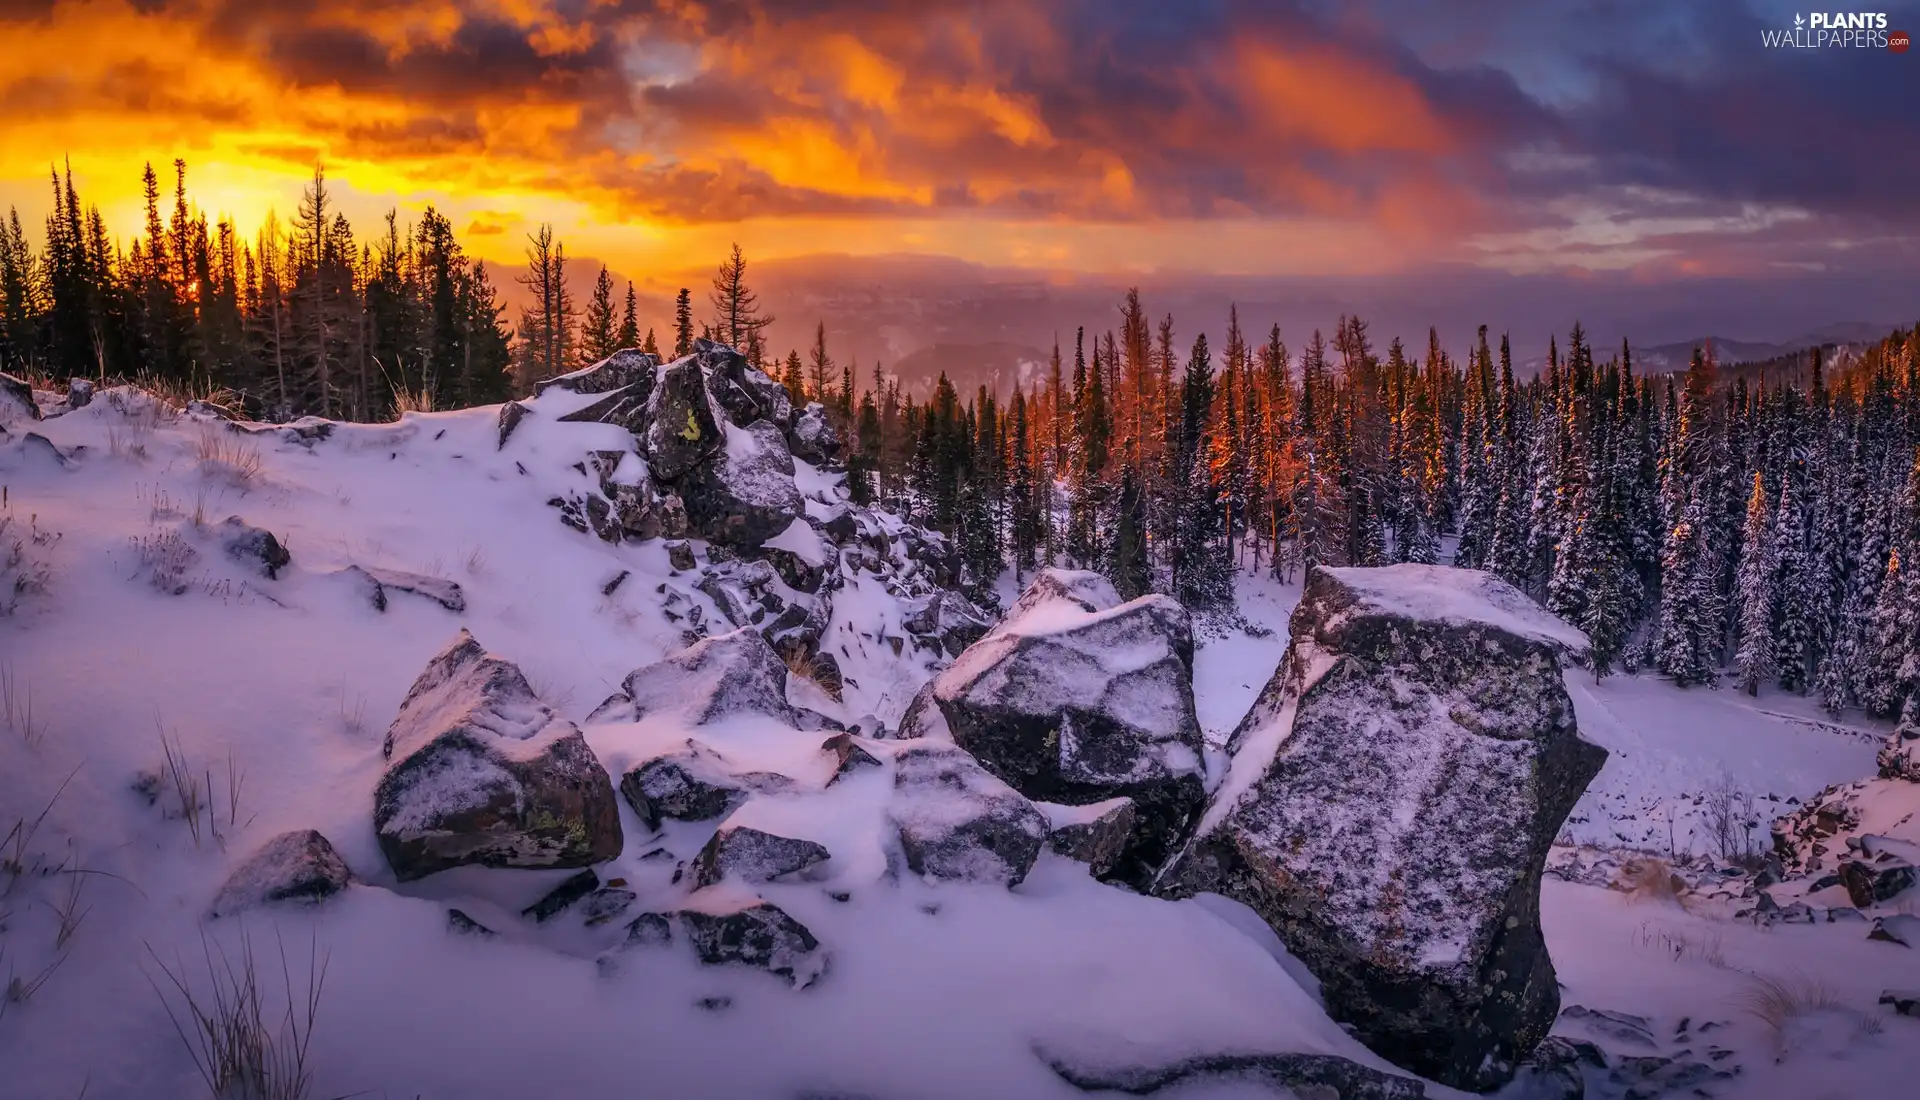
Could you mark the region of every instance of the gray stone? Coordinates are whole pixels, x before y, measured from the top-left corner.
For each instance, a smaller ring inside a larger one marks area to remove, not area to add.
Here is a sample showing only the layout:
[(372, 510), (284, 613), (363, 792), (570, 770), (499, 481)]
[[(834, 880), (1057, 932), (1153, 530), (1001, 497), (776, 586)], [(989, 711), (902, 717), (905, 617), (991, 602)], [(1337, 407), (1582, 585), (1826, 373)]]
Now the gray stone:
[(457, 613), (465, 612), (467, 606), (463, 590), (457, 582), (446, 579), (369, 566), (353, 565), (339, 572), (358, 581), (376, 610), (387, 611), (391, 591), (418, 595)]
[(502, 405), (498, 419), (497, 442), (497, 450), (503, 450), (509, 439), (528, 413), (527, 407), (516, 401), (508, 401)]
[(793, 455), (815, 466), (828, 466), (837, 461), (842, 453), (842, 443), (826, 414), (824, 406), (819, 401), (808, 404), (795, 419), (791, 430), (786, 436)]
[(712, 886), (727, 878), (754, 884), (768, 882), (786, 875), (797, 874), (828, 860), (831, 855), (824, 846), (809, 840), (783, 836), (748, 827), (723, 825), (692, 862), (696, 887)]
[(778, 429), (762, 420), (741, 428), (728, 428), (725, 446), (682, 473), (669, 476), (665, 470), (656, 468), (662, 477), (675, 481), (693, 528), (710, 541), (744, 551), (753, 550), (783, 532), (804, 507), (794, 479), (793, 459)]
[(622, 349), (605, 359), (579, 370), (535, 383), (535, 394), (541, 394), (552, 387), (584, 394), (607, 393), (640, 384), (651, 385), (658, 365), (657, 357), (635, 349)]
[(691, 357), (677, 361), (665, 368), (651, 394), (644, 448), (655, 477), (673, 484), (724, 449), (724, 438), (714, 415), (698, 361)]
[(1584, 648), (1585, 640), (1501, 580), (1473, 571), (1405, 565), (1379, 569), (1315, 569), (1291, 624), (1291, 645), (1279, 669), (1231, 740), (1232, 767), (1192, 842), (1162, 883), (1173, 894), (1214, 891), (1253, 907), (1320, 981), (1328, 1013), (1384, 1058), (1452, 1087), (1482, 1090), (1500, 1085), (1548, 1031), (1558, 1011), (1558, 987), (1539, 924), (1540, 877), (1553, 838), (1607, 754), (1580, 737), (1562, 675), (1561, 654)]
[(1083, 807), (1042, 803), (1040, 807), (1051, 821), (1047, 841), (1049, 849), (1060, 855), (1088, 864), (1093, 874), (1102, 877), (1107, 876), (1126, 853), (1135, 829), (1136, 809), (1132, 799), (1121, 797)]
[(690, 739), (684, 749), (641, 763), (624, 774), (619, 790), (639, 818), (651, 829), (658, 829), (664, 820), (700, 821), (721, 817), (753, 792), (778, 793), (790, 789), (793, 781), (776, 773), (760, 772), (731, 773), (718, 753)]
[(242, 862), (229, 877), (211, 905), (211, 916), (222, 917), (262, 904), (287, 901), (319, 902), (344, 890), (354, 880), (345, 863), (323, 835), (313, 830), (296, 830), (273, 837)]
[(34, 398), (32, 386), (24, 380), (10, 374), (0, 373), (0, 401), (4, 401), (18, 408), (19, 412), (31, 421), (39, 421), (44, 418)]
[(895, 761), (895, 798), (890, 814), (908, 870), (931, 878), (978, 882), (998, 882), (1010, 887), (1022, 882), (1036, 860), (1048, 831), (1048, 821), (1032, 803), (987, 771), (967, 753), (949, 746), (920, 742), (901, 750)]
[(253, 567), (270, 579), (276, 578), (279, 570), (291, 563), (290, 553), (274, 535), (266, 530), (248, 525), (239, 516), (229, 516), (219, 527), (216, 532), (228, 555)]
[(1419, 1100), (1427, 1095), (1423, 1081), (1387, 1074), (1337, 1056), (1309, 1053), (1237, 1054), (1205, 1055), (1161, 1065), (1111, 1065), (1037, 1046), (1035, 1052), (1061, 1079), (1084, 1092), (1119, 1093), (1140, 1096), (1195, 1085), (1247, 1082), (1274, 1087), (1299, 1100)]
[(390, 762), (375, 790), (374, 822), (382, 850), (399, 879), (407, 881), (460, 865), (533, 868), (578, 868), (612, 859), (621, 851), (621, 829), (612, 783), (578, 729), (539, 700), (517, 667), (487, 652), (463, 629), (415, 681), (385, 739), (383, 750)]
[(538, 901), (522, 911), (522, 916), (531, 918), (538, 923), (543, 923), (558, 915), (597, 889), (601, 885), (597, 873), (591, 869), (586, 869), (566, 878)]

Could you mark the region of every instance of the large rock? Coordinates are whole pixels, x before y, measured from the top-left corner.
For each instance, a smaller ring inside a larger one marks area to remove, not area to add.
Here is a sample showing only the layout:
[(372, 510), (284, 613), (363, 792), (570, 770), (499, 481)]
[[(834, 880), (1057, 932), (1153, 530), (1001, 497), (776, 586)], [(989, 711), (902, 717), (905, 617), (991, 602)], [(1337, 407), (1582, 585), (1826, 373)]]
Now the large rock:
[(803, 510), (803, 500), (795, 483), (793, 458), (778, 428), (763, 420), (744, 427), (726, 429), (724, 448), (683, 476), (660, 470), (661, 476), (681, 478), (676, 484), (693, 527), (710, 541), (745, 550), (755, 549), (783, 532)]
[(785, 387), (749, 364), (745, 357), (727, 346), (711, 341), (695, 339), (694, 351), (705, 371), (709, 395), (735, 426), (744, 427), (758, 420), (767, 421), (783, 431), (793, 423), (793, 411), (790, 397)]
[(949, 658), (958, 657), (963, 651), (986, 635), (993, 625), (988, 616), (958, 593), (942, 589), (932, 594), (917, 606), (903, 612), (902, 625), (909, 632), (925, 639)]
[(405, 881), (464, 864), (529, 868), (580, 868), (616, 857), (623, 840), (612, 783), (578, 729), (539, 700), (517, 667), (487, 652), (463, 629), (415, 681), (386, 737), (384, 751), (390, 762), (376, 789), (374, 818), (379, 844), (398, 878)]
[(811, 840), (785, 836), (730, 822), (722, 825), (693, 860), (694, 883), (698, 887), (710, 886), (729, 878), (753, 884), (768, 882), (786, 875), (797, 874), (828, 860), (831, 855), (825, 847)]
[(1044, 570), (1006, 618), (933, 680), (933, 696), (955, 741), (1028, 799), (1083, 806), (1125, 796), (1135, 803), (1133, 831), (1126, 849), (1108, 874), (1143, 889), (1185, 833), (1205, 801), (1204, 742), (1195, 711), (1191, 677), (1192, 635), (1187, 612), (1172, 600), (1158, 594), (1123, 603), (1109, 584), (1094, 574)]
[(559, 422), (578, 423), (604, 423), (623, 428), (638, 437), (646, 433), (651, 422), (652, 406), (653, 376), (649, 372), (643, 381), (608, 392), (602, 399), (558, 418)]
[(654, 664), (633, 671), (622, 684), (631, 706), (633, 721), (659, 714), (675, 714), (688, 726), (701, 726), (739, 714), (759, 714), (798, 726), (803, 716), (786, 698), (787, 667), (757, 630), (745, 627), (725, 634), (708, 637)]
[(666, 482), (675, 482), (722, 449), (725, 442), (710, 403), (699, 362), (690, 356), (670, 364), (660, 372), (658, 382), (651, 394), (645, 436), (645, 450), (654, 475)]
[(1384, 569), (1315, 569), (1292, 620), (1292, 642), (1282, 664), (1230, 741), (1232, 765), (1189, 846), (1162, 880), (1169, 893), (1218, 892), (1253, 907), (1320, 981), (1327, 1011), (1384, 1058), (1448, 1085), (1479, 1090), (1497, 1086), (1547, 1033), (1558, 1012), (1559, 991), (1539, 925), (1539, 880), (1553, 836), (1607, 754), (1581, 738), (1562, 678), (1561, 654), (1584, 647), (1586, 639), (1500, 580), (1472, 571), (1405, 564)]
[(249, 856), (229, 877), (212, 903), (210, 914), (220, 918), (257, 905), (286, 901), (319, 902), (342, 891), (354, 880), (347, 866), (323, 834), (313, 830), (296, 830), (274, 837)]
[(652, 386), (659, 360), (653, 355), (634, 349), (623, 349), (592, 365), (570, 373), (534, 383), (536, 395), (550, 388), (557, 388), (583, 394), (608, 393), (636, 385)]
[(12, 408), (16, 414), (32, 421), (40, 421), (43, 417), (34, 398), (32, 386), (24, 380), (6, 373), (0, 373), (0, 405)]
[(787, 435), (787, 440), (795, 456), (815, 466), (826, 466), (838, 460), (842, 449), (842, 442), (827, 416), (824, 406), (819, 401), (808, 404), (794, 420), (791, 431)]
[(1022, 881), (1036, 860), (1048, 832), (1048, 820), (1031, 802), (993, 776), (968, 754), (949, 746), (922, 742), (903, 749), (896, 758), (894, 803), (889, 812), (908, 870), (931, 878), (1016, 885)]

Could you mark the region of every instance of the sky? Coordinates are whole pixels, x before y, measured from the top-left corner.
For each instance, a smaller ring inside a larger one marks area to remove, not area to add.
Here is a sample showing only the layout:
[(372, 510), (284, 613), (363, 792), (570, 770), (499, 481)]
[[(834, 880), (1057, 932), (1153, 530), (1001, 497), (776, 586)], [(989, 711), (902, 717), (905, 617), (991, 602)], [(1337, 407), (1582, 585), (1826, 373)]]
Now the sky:
[[(370, 233), (389, 206), (411, 218), (429, 203), (449, 214), (470, 252), (501, 263), (519, 259), (532, 226), (551, 221), (573, 254), (601, 260), (656, 293), (713, 264), (735, 240), (763, 264), (913, 254), (1041, 280), (1334, 279), (1351, 288), (1375, 280), (1414, 302), (1462, 284), (1523, 290), (1658, 302), (1684, 331), (1693, 299), (1701, 316), (1759, 331), (1804, 321), (1770, 303), (1801, 303), (1805, 322), (1912, 319), (1920, 304), (1920, 52), (1870, 47), (1766, 48), (1762, 31), (1792, 27), (1796, 7), (1750, 0), (1233, 2), (1229, 0), (760, 0), (0, 0), (0, 199), (34, 225), (45, 213), (49, 165), (66, 162), (118, 234), (140, 226), (139, 169), (184, 157), (196, 203), (249, 229), (274, 209), (284, 220), (319, 163), (357, 229)], [(1864, 0), (1887, 13), (1890, 29), (1920, 29), (1920, 0)]]

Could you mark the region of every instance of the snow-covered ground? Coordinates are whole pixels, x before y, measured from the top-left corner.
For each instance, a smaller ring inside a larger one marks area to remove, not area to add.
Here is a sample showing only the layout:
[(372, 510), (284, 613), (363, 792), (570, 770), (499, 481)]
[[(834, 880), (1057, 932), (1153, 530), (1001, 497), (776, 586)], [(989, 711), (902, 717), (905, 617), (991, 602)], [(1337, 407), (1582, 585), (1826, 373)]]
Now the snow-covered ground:
[[(237, 959), (246, 941), (271, 999), (305, 987), (310, 949), (328, 958), (311, 1059), (317, 1096), (1074, 1097), (1034, 1050), (1071, 1051), (1132, 1065), (1202, 1053), (1319, 1050), (1388, 1069), (1323, 1014), (1309, 982), (1250, 911), (1212, 897), (1179, 903), (1146, 898), (1092, 881), (1084, 866), (1048, 853), (1015, 890), (912, 880), (882, 886), (854, 820), (807, 819), (827, 803), (800, 797), (775, 803), (841, 850), (823, 879), (766, 885), (762, 894), (833, 942), (827, 977), (804, 991), (764, 973), (701, 966), (680, 950), (599, 955), (609, 946), (589, 929), (536, 926), (515, 916), (565, 873), (461, 870), (400, 884), (374, 836), (373, 789), (384, 768), (380, 740), (414, 677), (463, 625), (577, 724), (631, 672), (678, 648), (658, 586), (681, 584), (659, 544), (608, 544), (563, 527), (547, 500), (586, 480), (572, 466), (588, 449), (625, 443), (618, 428), (554, 421), (586, 398), (553, 391), (499, 448), (494, 409), (342, 427), (316, 446), (155, 413), (124, 393), (40, 425), (20, 425), (0, 447), (8, 533), (43, 568), (0, 627), (10, 727), (0, 731), (0, 981), (20, 980), (0, 1017), (0, 1098), (198, 1096), (197, 1077), (152, 982), (171, 991), (161, 963), (207, 988), (206, 946)], [(1670, 1057), (1682, 1049), (1733, 1079), (1685, 1085), (1725, 1097), (1891, 1096), (1920, 1069), (1920, 1025), (1873, 1003), (1882, 988), (1920, 987), (1920, 951), (1866, 939), (1861, 922), (1755, 928), (1730, 901), (1637, 901), (1622, 892), (1550, 879), (1542, 895), (1566, 1004), (1644, 1018), (1645, 1042), (1617, 1022), (1595, 1035), (1590, 1016), (1562, 1021), (1616, 1057)], [(1828, 784), (1873, 773), (1874, 733), (1823, 719), (1802, 699), (1677, 689), (1646, 678), (1569, 678), (1584, 732), (1613, 753), (1568, 826), (1568, 840), (1677, 853), (1707, 849), (1696, 798), (1729, 774), (1766, 819)], [(828, 644), (842, 655), (843, 705), (799, 682), (795, 697), (835, 718), (894, 720), (933, 670), (930, 658), (865, 640), (898, 630), (900, 604), (876, 583), (855, 578), (837, 597)], [(1195, 699), (1205, 732), (1221, 745), (1273, 672), (1299, 585), (1242, 577), (1239, 610), (1254, 630), (1201, 629)], [(289, 828), (325, 834), (361, 884), (318, 908), (263, 908), (233, 919), (203, 919), (233, 866), (265, 840)], [(627, 877), (644, 907), (670, 889), (656, 845), (685, 854), (704, 840), (675, 824), (658, 840), (621, 806), (627, 845), (602, 878)], [(170, 751), (209, 791), (198, 834), (134, 788)], [(224, 552), (213, 526), (231, 514), (285, 539), (293, 564), (270, 581)], [(466, 610), (394, 593), (384, 614), (349, 566), (423, 573), (460, 584)], [(660, 723), (585, 726), (590, 745), (616, 777), (623, 766), (687, 732)], [(1775, 1031), (1754, 1011), (1762, 978), (1805, 985), (1808, 1005)], [(751, 722), (700, 731), (755, 761), (797, 752)], [(493, 940), (448, 934), (446, 907), (456, 903), (504, 933)], [(85, 451), (63, 463), (20, 442), (25, 429)], [(834, 806), (863, 805), (859, 777)], [(802, 464), (802, 489), (832, 485)], [(1267, 1095), (1244, 1087), (1180, 1095)]]

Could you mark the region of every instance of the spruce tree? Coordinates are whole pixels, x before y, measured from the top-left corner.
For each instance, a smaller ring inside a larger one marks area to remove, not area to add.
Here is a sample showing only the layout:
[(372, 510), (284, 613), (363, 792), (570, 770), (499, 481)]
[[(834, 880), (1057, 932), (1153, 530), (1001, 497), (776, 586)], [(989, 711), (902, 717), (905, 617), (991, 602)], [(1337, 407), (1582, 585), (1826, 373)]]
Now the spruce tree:
[(675, 311), (675, 340), (673, 356), (676, 360), (684, 357), (692, 352), (693, 328), (691, 294), (689, 289), (682, 287), (677, 293)]
[(607, 268), (603, 265), (598, 274), (582, 320), (579, 344), (578, 362), (584, 366), (599, 362), (628, 344), (622, 344), (613, 293), (613, 281)]
[(1762, 474), (1754, 472), (1748, 503), (1736, 592), (1740, 639), (1735, 661), (1736, 676), (1741, 687), (1748, 695), (1757, 695), (1760, 685), (1775, 675), (1774, 602), (1776, 556), (1770, 529), (1771, 512)]
[[(634, 284), (630, 279), (627, 284), (622, 315), (615, 342), (619, 349), (642, 347), (637, 314), (637, 298)], [(652, 347), (652, 330), (648, 329), (648, 346), (643, 349), (657, 355), (657, 348)]]

